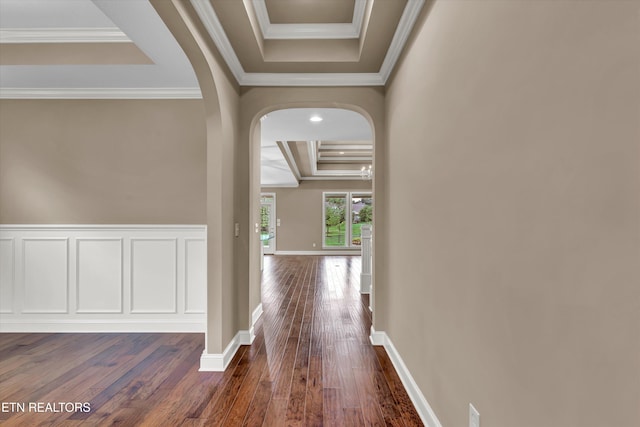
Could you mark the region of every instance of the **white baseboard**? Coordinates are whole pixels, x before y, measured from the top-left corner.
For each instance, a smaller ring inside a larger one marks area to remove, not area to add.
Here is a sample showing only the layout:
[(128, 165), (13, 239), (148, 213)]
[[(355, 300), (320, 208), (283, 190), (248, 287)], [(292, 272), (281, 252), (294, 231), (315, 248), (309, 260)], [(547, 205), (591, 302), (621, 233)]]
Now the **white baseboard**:
[(376, 331), (372, 326), (371, 331), (370, 340), (373, 345), (383, 345), (391, 360), (409, 396), (424, 424), (428, 427), (442, 427), (442, 426), (428, 402), (422, 393), (392, 342), (385, 332)]
[(252, 323), (250, 328), (248, 331), (244, 330), (239, 330), (232, 340), (221, 354), (208, 354), (203, 351), (200, 362), (200, 371), (215, 371), (217, 372), (224, 371), (241, 345), (251, 345), (255, 338), (255, 324), (262, 314), (263, 313), (262, 304), (260, 303), (252, 313)]
[(371, 329), (370, 340), (372, 344), (372, 345), (381, 346), (385, 346), (385, 343), (386, 345), (388, 339), (385, 332), (380, 332), (375, 330), (372, 325)]
[(307, 255), (326, 256), (337, 255), (335, 256), (352, 255), (360, 255), (360, 250), (323, 250), (319, 251), (275, 251), (275, 255)]
[(250, 335), (249, 331), (239, 331), (237, 333), (221, 354), (215, 353), (206, 353), (206, 349), (203, 353), (200, 360), (200, 366), (199, 371), (217, 372), (221, 372), (225, 370), (235, 355), (241, 345), (250, 345), (251, 343)]
[(261, 302), (254, 310), (252, 314), (252, 327), (255, 326), (256, 323), (259, 319), (263, 313), (263, 309), (262, 304)]
[(259, 319), (263, 313), (262, 303), (260, 303), (254, 310), (252, 313), (252, 317), (250, 329), (249, 331), (250, 343), (252, 343), (255, 338), (255, 327), (256, 323)]
[(371, 274), (367, 274), (361, 273), (360, 293), (363, 294), (370, 294), (371, 292), (372, 275)]
[(199, 320), (170, 320), (162, 319), (158, 320), (148, 319), (136, 321), (131, 320), (85, 319), (62, 320), (58, 319), (1, 319), (0, 324), (0, 333), (92, 333), (204, 333), (206, 328), (206, 317)]
[(238, 345), (251, 345), (253, 340), (250, 331), (245, 330), (242, 330), (238, 331), (235, 338), (234, 338), (238, 343)]

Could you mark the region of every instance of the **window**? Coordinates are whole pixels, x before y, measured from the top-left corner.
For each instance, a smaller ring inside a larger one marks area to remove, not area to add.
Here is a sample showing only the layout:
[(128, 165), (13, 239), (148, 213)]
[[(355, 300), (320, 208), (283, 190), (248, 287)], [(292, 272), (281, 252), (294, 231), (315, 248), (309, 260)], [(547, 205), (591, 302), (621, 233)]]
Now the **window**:
[(343, 247), (347, 246), (346, 231), (346, 219), (349, 217), (346, 215), (347, 199), (347, 193), (340, 193), (336, 194), (330, 193), (324, 193), (324, 237), (323, 246), (328, 247)]
[(264, 254), (273, 254), (275, 251), (276, 226), (275, 228), (276, 220), (275, 216), (276, 214), (275, 193), (261, 193), (260, 222), (260, 238), (262, 242)]
[(328, 248), (348, 248), (359, 247), (361, 243), (361, 226), (364, 224), (371, 224), (373, 219), (373, 199), (371, 193), (363, 192), (325, 192), (323, 195), (323, 228), (324, 232), (323, 241), (323, 247)]
[(373, 199), (370, 193), (352, 193), (351, 198), (351, 246), (361, 246), (361, 226), (365, 224), (372, 224), (373, 216)]

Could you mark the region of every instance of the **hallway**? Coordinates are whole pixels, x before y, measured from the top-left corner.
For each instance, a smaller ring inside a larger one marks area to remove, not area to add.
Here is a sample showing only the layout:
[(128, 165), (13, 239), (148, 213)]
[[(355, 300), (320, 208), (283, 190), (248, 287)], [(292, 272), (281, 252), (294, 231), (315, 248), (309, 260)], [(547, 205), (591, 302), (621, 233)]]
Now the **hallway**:
[(291, 256), (287, 257), (266, 257), (263, 278), (263, 328), (251, 349), (257, 349), (257, 366), (265, 365), (254, 401), (250, 404), (259, 415), (264, 404), (256, 402), (270, 400), (267, 406), (265, 425), (293, 425), (302, 420), (304, 425), (382, 425), (413, 426), (422, 424), (386, 354), (382, 347), (372, 347), (368, 338), (371, 322), (367, 296), (361, 296), (359, 292), (360, 257), (340, 256)]
[[(282, 426), (286, 425), (317, 426), (379, 425), (414, 426), (422, 424), (384, 350), (370, 345), (368, 338), (371, 321), (367, 298), (359, 294), (360, 257), (346, 256), (266, 256), (263, 277), (263, 314), (257, 325), (256, 338), (252, 346), (242, 346), (225, 372), (197, 372), (203, 341), (202, 334), (0, 334), (0, 402), (25, 402), (27, 410), (0, 412), (2, 425), (55, 425), (194, 426), (213, 425)], [(28, 402), (89, 402), (90, 412), (29, 412)]]

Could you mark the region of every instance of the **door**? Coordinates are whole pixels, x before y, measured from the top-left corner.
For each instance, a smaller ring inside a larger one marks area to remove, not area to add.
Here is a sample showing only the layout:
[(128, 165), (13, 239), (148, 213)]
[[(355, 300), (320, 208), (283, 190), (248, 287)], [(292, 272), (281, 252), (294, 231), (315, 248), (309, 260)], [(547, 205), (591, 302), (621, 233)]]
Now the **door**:
[(276, 229), (275, 224), (276, 220), (275, 205), (275, 194), (271, 193), (263, 193), (261, 196), (261, 218), (260, 237), (262, 242), (264, 254), (274, 254), (276, 245)]

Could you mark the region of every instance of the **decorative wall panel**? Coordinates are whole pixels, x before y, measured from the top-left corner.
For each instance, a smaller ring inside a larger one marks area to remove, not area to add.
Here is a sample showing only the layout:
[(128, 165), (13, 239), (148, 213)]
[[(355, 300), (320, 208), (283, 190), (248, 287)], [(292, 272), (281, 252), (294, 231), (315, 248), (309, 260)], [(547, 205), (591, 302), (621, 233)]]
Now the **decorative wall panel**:
[(24, 294), (22, 313), (68, 313), (68, 284), (69, 280), (68, 269), (68, 238), (31, 238), (23, 240), (23, 296)]
[(202, 239), (188, 239), (185, 246), (186, 254), (185, 284), (186, 288), (185, 303), (185, 313), (206, 313), (206, 270), (200, 266), (206, 265), (206, 240)]
[(131, 313), (176, 313), (176, 267), (176, 239), (131, 239)]
[(13, 309), (14, 281), (15, 270), (14, 265), (14, 243), (13, 239), (2, 238), (0, 241), (0, 313), (12, 313)]
[(122, 295), (123, 279), (122, 238), (110, 239), (91, 239), (77, 238), (77, 272), (76, 276), (77, 290), (77, 313), (122, 313), (123, 307)]
[(0, 332), (204, 332), (206, 323), (206, 226), (142, 225), (0, 225)]

